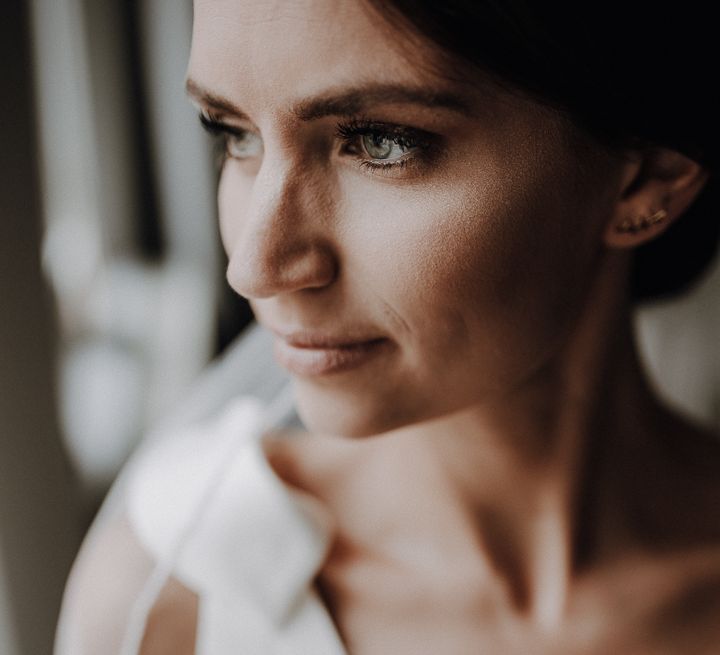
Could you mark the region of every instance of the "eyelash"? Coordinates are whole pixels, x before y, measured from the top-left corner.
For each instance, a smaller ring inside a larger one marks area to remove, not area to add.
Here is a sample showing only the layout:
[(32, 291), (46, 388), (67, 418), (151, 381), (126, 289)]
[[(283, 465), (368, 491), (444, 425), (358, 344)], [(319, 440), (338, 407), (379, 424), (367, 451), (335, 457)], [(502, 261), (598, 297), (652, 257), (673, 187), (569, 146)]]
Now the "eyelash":
[(236, 128), (221, 122), (205, 112), (199, 112), (199, 120), (203, 129), (211, 135), (216, 141), (215, 161), (218, 168), (221, 168), (227, 159), (231, 157), (228, 146), (229, 138), (234, 136), (241, 137), (245, 135), (247, 131), (240, 128)]
[[(380, 122), (362, 118), (358, 118), (345, 122), (338, 123), (335, 131), (336, 137), (342, 141), (344, 151), (355, 155), (360, 166), (380, 172), (385, 172), (404, 168), (410, 165), (419, 165), (426, 162), (432, 152), (433, 140), (431, 135), (425, 131), (414, 128)], [(410, 149), (409, 153), (393, 160), (385, 161), (362, 157), (362, 146), (358, 142), (363, 136), (368, 136), (383, 140), (388, 140), (395, 144)]]
[[(433, 139), (431, 134), (419, 129), (360, 118), (356, 118), (345, 122), (339, 122), (335, 128), (335, 135), (342, 143), (342, 152), (354, 155), (360, 166), (374, 172), (385, 173), (402, 169), (412, 165), (420, 165), (428, 160), (433, 151)], [(384, 162), (363, 156), (363, 149), (358, 140), (365, 136), (391, 140), (394, 144), (410, 149), (409, 153), (393, 160)], [(225, 124), (202, 111), (199, 116), (202, 127), (213, 136), (220, 138), (220, 144), (223, 148), (221, 155), (221, 165), (227, 159), (233, 156), (229, 154), (228, 141), (230, 137), (243, 137), (248, 131)]]

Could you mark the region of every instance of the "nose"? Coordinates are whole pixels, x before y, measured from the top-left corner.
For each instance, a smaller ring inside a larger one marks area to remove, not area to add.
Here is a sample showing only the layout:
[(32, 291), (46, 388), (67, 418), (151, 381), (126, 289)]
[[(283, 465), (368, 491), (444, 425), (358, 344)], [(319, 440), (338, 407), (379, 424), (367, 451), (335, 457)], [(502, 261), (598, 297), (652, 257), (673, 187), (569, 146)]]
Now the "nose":
[(228, 282), (237, 293), (249, 299), (258, 299), (310, 289), (319, 289), (330, 285), (336, 277), (337, 261), (323, 211), (327, 212), (327, 203), (322, 202), (323, 191), (312, 180), (293, 173), (293, 167), (271, 165), (266, 158), (252, 181), (235, 179), (238, 184), (233, 184), (233, 175), (223, 174), (219, 196), (221, 229), (229, 260), (227, 275)]

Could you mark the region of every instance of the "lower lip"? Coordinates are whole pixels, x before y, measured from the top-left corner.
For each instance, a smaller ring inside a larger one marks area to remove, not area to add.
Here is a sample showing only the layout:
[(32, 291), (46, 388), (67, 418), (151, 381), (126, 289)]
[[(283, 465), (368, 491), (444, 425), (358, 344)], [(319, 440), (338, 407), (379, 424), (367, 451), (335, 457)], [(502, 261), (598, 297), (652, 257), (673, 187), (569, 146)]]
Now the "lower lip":
[(327, 348), (318, 348), (296, 347), (281, 339), (276, 339), (274, 346), (275, 357), (281, 365), (294, 374), (301, 376), (320, 376), (347, 371), (361, 366), (379, 354), (389, 343), (386, 338), (346, 346)]

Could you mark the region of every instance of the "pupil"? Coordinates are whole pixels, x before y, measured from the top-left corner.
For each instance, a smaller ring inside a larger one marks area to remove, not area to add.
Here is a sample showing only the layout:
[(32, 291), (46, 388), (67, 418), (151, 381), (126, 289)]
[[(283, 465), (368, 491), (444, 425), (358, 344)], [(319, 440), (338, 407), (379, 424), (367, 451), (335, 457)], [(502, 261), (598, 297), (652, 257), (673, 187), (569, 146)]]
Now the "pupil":
[(381, 135), (364, 135), (363, 138), (364, 143), (363, 144), (368, 154), (375, 159), (383, 159), (388, 157), (392, 151), (393, 141)]

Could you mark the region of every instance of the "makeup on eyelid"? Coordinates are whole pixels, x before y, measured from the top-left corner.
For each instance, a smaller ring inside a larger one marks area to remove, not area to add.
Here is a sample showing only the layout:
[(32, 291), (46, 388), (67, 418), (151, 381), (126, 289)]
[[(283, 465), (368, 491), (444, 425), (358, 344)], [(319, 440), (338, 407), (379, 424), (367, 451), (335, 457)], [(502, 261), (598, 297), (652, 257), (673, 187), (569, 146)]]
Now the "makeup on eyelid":
[[(416, 128), (360, 118), (356, 118), (343, 122), (337, 122), (333, 135), (342, 143), (341, 153), (350, 155), (357, 159), (361, 167), (382, 171), (392, 168), (401, 169), (411, 163), (418, 165), (421, 159), (429, 159), (434, 152), (436, 137), (425, 131)], [(226, 123), (201, 110), (199, 117), (201, 124), (213, 137), (220, 138), (224, 145), (225, 157), (241, 160), (261, 155), (262, 142), (260, 137), (252, 132)], [(257, 139), (260, 145), (257, 151), (248, 153), (241, 150), (251, 138)]]

